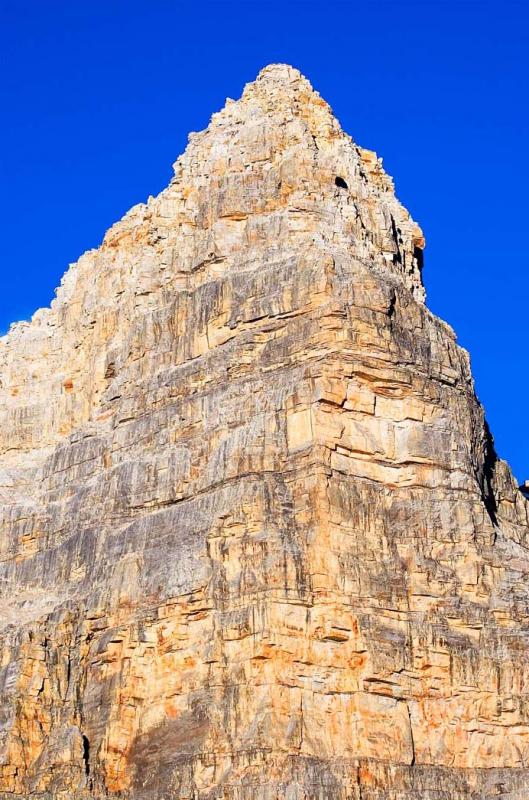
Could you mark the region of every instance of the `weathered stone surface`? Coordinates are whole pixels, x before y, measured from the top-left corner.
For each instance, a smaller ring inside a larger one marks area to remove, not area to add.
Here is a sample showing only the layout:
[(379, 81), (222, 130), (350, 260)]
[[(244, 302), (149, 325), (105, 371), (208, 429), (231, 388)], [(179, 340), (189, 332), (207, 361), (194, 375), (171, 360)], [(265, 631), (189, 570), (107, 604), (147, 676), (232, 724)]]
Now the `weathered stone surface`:
[(273, 800), (462, 800), (503, 797), (518, 800), (529, 796), (529, 503), (497, 457), (474, 391), (469, 362), (450, 328), (426, 309), (421, 278), (423, 235), (396, 198), (377, 156), (355, 145), (341, 129), (328, 106), (295, 69), (273, 64), (211, 120), (208, 130), (192, 136), (168, 189), (131, 211), (67, 272), (53, 304), (0, 339), (0, 511), (1, 527), (0, 793), (2, 797)]

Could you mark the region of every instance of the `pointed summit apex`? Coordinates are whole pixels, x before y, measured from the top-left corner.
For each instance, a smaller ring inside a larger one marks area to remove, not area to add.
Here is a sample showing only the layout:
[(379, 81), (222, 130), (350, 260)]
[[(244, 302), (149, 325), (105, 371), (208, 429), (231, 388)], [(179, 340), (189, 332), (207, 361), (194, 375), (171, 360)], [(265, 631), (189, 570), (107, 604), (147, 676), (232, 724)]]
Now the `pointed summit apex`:
[[(385, 173), (376, 154), (358, 147), (342, 129), (331, 108), (299, 70), (287, 64), (270, 64), (261, 70), (254, 81), (247, 83), (240, 99), (228, 101), (222, 110), (213, 115), (207, 130), (190, 136), (190, 145), (175, 165), (174, 190), (182, 194), (188, 214), (192, 209), (198, 221), (208, 228), (204, 246), (208, 253), (221, 253), (224, 270), (231, 259), (237, 259), (244, 241), (261, 241), (263, 225), (280, 225), (282, 252), (288, 247), (294, 253), (317, 242), (325, 248), (337, 249), (370, 262), (384, 274), (401, 281), (419, 301), (425, 297), (421, 278), (423, 239), (421, 231), (395, 197), (392, 181)], [(275, 233), (270, 235), (269, 252), (276, 245)]]
[(287, 64), (279, 63), (274, 63), (268, 65), (261, 69), (257, 76), (256, 80), (270, 80), (275, 82), (288, 83), (292, 83), (300, 79), (306, 79), (299, 70)]
[(264, 94), (276, 94), (281, 97), (297, 97), (304, 96), (305, 100), (316, 97), (320, 103), (327, 105), (313, 88), (310, 82), (298, 69), (286, 64), (269, 64), (260, 70), (255, 80), (246, 85), (243, 94), (243, 99)]

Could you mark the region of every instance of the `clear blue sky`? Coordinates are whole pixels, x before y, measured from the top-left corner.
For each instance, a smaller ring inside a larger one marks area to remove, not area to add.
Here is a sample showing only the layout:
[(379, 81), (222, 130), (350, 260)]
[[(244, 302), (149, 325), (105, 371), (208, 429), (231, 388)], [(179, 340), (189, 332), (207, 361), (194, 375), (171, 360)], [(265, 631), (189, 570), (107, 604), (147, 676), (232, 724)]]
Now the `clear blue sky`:
[(65, 268), (86, 249), (98, 245), (106, 228), (131, 206), (164, 188), (171, 176), (171, 164), (185, 147), (188, 131), (202, 129), (227, 96), (238, 97), (244, 85), (268, 62), (289, 62), (302, 70), (331, 105), (344, 127), (360, 145), (377, 150), (394, 179), (398, 195), (426, 232), (425, 276), (429, 306), (456, 329), (460, 343), (470, 350), (478, 393), (485, 406), (499, 454), (509, 460), (519, 480), (529, 477), (529, 332), (528, 328), (529, 178), (528, 155), (529, 101), (529, 9), (523, 2), (355, 2), (169, 2), (165, 0), (0, 0), (1, 110), (0, 142), (2, 247), (1, 256), (0, 331), (49, 302)]

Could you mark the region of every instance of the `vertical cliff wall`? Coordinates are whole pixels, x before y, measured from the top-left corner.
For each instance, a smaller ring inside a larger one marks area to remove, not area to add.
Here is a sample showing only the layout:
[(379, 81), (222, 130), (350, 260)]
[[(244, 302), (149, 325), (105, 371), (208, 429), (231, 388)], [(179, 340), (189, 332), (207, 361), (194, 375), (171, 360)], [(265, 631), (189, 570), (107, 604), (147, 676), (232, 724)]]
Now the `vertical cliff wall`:
[(305, 78), (287, 65), (271, 65), (191, 140), (166, 191), (133, 209), (67, 272), (51, 308), (14, 327), (0, 342), (0, 796), (8, 798), (130, 798), (134, 800), (316, 800), (466, 800), (489, 797), (521, 800), (529, 794), (529, 503), (517, 489), (507, 466), (498, 461), (474, 390), (467, 354), (457, 346), (452, 330), (427, 310), (421, 281), (423, 234), (399, 203), (376, 155), (355, 145)]

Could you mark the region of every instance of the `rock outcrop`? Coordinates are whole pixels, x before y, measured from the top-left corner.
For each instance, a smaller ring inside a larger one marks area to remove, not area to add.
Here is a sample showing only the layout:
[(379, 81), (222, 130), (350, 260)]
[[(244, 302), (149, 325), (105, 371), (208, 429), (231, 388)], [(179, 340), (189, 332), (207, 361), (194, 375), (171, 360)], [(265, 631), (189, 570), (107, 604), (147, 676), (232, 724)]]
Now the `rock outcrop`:
[(458, 800), (529, 797), (529, 505), (504, 462), (498, 461), (473, 385), (467, 353), (458, 346), (453, 331), (424, 306), (421, 231), (395, 197), (392, 183), (375, 154), (356, 146), (306, 79), (289, 66), (270, 65), (191, 140), (166, 191), (133, 209), (68, 271), (53, 303), (0, 340), (0, 511), (1, 527), (0, 796), (5, 798), (177, 800)]

